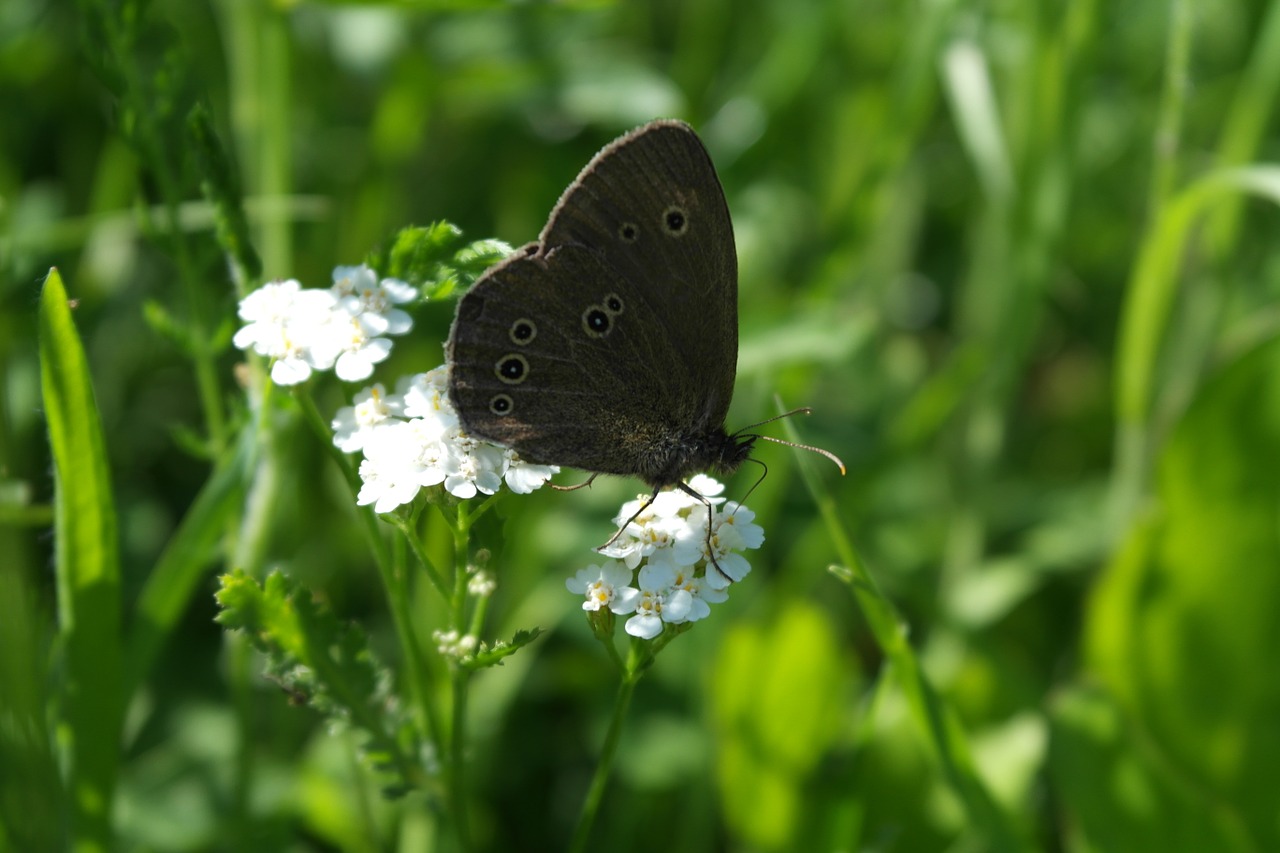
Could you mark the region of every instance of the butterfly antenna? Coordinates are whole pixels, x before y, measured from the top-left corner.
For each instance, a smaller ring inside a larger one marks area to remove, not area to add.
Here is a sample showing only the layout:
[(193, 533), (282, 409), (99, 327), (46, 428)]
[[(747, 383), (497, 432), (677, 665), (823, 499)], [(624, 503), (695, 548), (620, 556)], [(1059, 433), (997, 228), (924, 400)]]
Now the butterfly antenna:
[[(735, 437), (744, 435), (794, 448), (801, 449), (817, 453), (827, 458), (839, 467), (842, 475), (846, 475), (846, 466), (836, 455), (824, 449), (814, 446), (797, 443), (766, 435), (745, 432), (778, 420), (800, 414), (811, 414), (812, 409), (808, 407), (801, 407), (748, 426), (734, 434)], [(752, 488), (753, 490), (763, 479), (763, 475)]]

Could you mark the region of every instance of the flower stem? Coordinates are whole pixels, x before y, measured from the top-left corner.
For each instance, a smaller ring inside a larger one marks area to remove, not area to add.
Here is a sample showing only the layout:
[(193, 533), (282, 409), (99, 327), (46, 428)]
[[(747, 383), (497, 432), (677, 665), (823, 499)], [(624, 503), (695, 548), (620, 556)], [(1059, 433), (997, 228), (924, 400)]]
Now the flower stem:
[[(466, 716), (470, 670), (455, 663), (451, 667), (452, 706), (451, 711), (452, 718), (448, 776), (449, 804), (460, 848), (465, 851), (471, 849), (465, 777)], [(451, 628), (459, 632), (460, 638), (466, 629), (466, 610), (468, 579), (469, 537), (472, 518), (464, 504), (459, 504), (453, 526), (455, 548), (454, 587), (451, 604)]]
[(585, 799), (569, 850), (573, 853), (579, 853), (588, 849), (587, 845), (591, 830), (610, 776), (627, 712), (636, 685), (643, 671), (639, 642), (633, 642), (627, 665), (620, 684), (613, 713), (598, 763)]
[(450, 802), (452, 817), (460, 848), (465, 851), (471, 849), (467, 800), (465, 785), (465, 720), (470, 671), (460, 666), (455, 666), (452, 675), (452, 707), (453, 725), (450, 756), (448, 761)]
[[(418, 738), (431, 741), (438, 756), (443, 750), (443, 728), (431, 696), (428, 669), (414, 624), (410, 607), (411, 589), (402, 541), (397, 541), (392, 550), (392, 560), (387, 570), (381, 573), (398, 641), (401, 646), (407, 671), (406, 680), (417, 715)], [(405, 540), (413, 537), (406, 533)]]
[(396, 517), (393, 521), (399, 528), (429, 580), (444, 601), (450, 601), (449, 589), (439, 568), (426, 550), (417, 532), (418, 528), (415, 518), (404, 518)]

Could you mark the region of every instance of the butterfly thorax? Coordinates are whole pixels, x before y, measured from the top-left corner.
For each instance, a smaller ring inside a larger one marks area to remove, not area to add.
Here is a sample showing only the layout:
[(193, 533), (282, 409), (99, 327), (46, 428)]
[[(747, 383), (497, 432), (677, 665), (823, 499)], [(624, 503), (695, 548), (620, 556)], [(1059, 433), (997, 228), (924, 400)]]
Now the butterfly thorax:
[(695, 473), (712, 472), (724, 475), (732, 474), (749, 456), (756, 436), (739, 437), (728, 435), (722, 427), (699, 434), (681, 436), (650, 444), (637, 456), (641, 467), (635, 474), (653, 488), (671, 487), (684, 482)]

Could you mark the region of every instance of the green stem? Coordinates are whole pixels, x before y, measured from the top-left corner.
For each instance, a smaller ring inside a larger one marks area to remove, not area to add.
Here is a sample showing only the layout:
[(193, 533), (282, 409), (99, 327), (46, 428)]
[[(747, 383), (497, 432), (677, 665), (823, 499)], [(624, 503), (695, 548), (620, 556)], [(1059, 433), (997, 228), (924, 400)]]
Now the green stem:
[(422, 739), (432, 741), (439, 755), (443, 746), (442, 737), (443, 728), (431, 698), (426, 660), (414, 629), (411, 608), (411, 587), (408, 582), (403, 547), (399, 545), (392, 548), (392, 558), (389, 571), (381, 572), (398, 641), (401, 647), (407, 669), (406, 678), (413, 703), (417, 710), (417, 727)]
[(465, 773), (465, 751), (467, 702), (470, 670), (456, 665), (451, 673), (453, 699), (452, 706), (453, 726), (449, 762), (449, 786), (452, 817), (461, 849), (465, 851), (471, 849)]
[[(358, 495), (361, 485), (358, 473), (346, 455), (333, 444), (333, 435), (328, 423), (318, 410), (306, 384), (293, 388), (293, 395), (299, 404), (306, 421), (346, 480), (354, 502)], [(387, 574), (390, 559), (387, 542), (378, 524), (378, 517), (371, 505), (357, 507), (357, 515), (365, 532), (370, 547), (381, 573)]]
[[(1017, 833), (981, 778), (974, 763), (967, 736), (958, 716), (932, 685), (909, 641), (907, 625), (889, 598), (885, 596), (850, 541), (829, 493), (819, 488), (812, 471), (803, 463), (799, 466), (803, 478), (817, 506), (843, 565), (832, 569), (833, 573), (848, 584), (872, 634), (896, 677), (911, 710), (914, 720), (931, 747), (946, 781), (963, 805), (970, 825), (985, 838), (989, 850), (1010, 852), (1022, 849)], [(796, 442), (794, 427), (788, 426), (788, 438)]]
[(612, 636), (616, 626), (616, 616), (611, 611), (588, 613), (588, 620), (595, 636), (606, 650), (610, 658), (620, 673), (626, 673), (626, 665), (618, 652)]
[(570, 846), (571, 853), (579, 853), (588, 849), (588, 840), (611, 774), (627, 712), (636, 686), (643, 672), (641, 648), (643, 641), (633, 641), (626, 669), (620, 684), (613, 713), (599, 759), (578, 820)]
[(404, 537), (423, 569), (432, 585), (444, 601), (451, 601), (451, 596), (443, 574), (423, 545), (416, 533), (417, 527), (412, 519), (393, 517), (392, 522), (396, 524), (403, 533)]
[[(450, 753), (448, 763), (450, 804), (453, 822), (461, 850), (471, 849), (465, 773), (466, 722), (468, 691), (471, 671), (455, 663), (451, 666), (452, 714)], [(466, 626), (466, 614), (470, 529), (474, 516), (470, 514), (466, 504), (461, 502), (457, 507), (454, 526), (454, 589), (451, 604), (450, 628), (462, 636)]]
[(153, 89), (147, 82), (148, 76), (137, 60), (135, 21), (109, 12), (104, 4), (100, 9), (101, 33), (108, 43), (122, 86), (120, 100), (125, 112), (134, 120), (122, 126), (122, 135), (136, 147), (159, 191), (166, 220), (163, 224), (162, 238), (167, 242), (180, 284), (186, 295), (189, 312), (189, 352), (193, 360), (198, 394), (202, 407), (208, 433), (211, 456), (219, 457), (227, 444), (227, 432), (217, 364), (208, 328), (212, 320), (203, 288), (204, 277), (199, 272), (179, 217), (179, 208), (187, 195), (180, 163), (162, 125), (166, 112), (156, 110)]
[[(357, 507), (357, 516), (361, 522), (383, 584), (397, 637), (408, 669), (407, 680), (412, 702), (417, 711), (417, 729), (420, 738), (433, 741), (439, 754), (443, 729), (431, 700), (426, 661), (414, 627), (414, 622), (410, 606), (412, 598), (403, 548), (390, 548), (379, 526), (378, 518), (371, 506)], [(354, 501), (359, 489), (359, 477), (347, 457), (333, 444), (331, 431), (304, 385), (294, 389), (294, 395), (311, 430), (315, 433), (346, 480)], [(421, 554), (421, 547), (411, 525), (396, 521), (415, 554)], [(434, 582), (439, 580), (428, 571)]]
[(238, 726), (234, 773), (235, 784), (233, 805), (224, 838), (227, 846), (233, 849), (245, 849), (250, 843), (250, 814), (249, 793), (252, 789), (256, 765), (252, 733), (258, 729), (255, 723), (253, 682), (254, 674), (253, 649), (243, 632), (223, 631), (223, 646), (227, 653), (230, 691)]

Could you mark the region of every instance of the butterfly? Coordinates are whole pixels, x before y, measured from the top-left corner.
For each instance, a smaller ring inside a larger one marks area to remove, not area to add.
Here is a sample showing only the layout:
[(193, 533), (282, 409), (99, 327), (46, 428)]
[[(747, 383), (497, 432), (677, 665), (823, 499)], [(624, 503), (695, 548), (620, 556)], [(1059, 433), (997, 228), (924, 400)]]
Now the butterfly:
[(729, 476), (749, 457), (756, 439), (780, 440), (743, 432), (727, 433), (725, 422), (735, 383), (737, 355), (737, 256), (727, 202), (709, 154), (694, 131), (684, 122), (658, 119), (619, 138), (598, 152), (561, 196), (539, 238), (485, 272), (460, 300), (448, 345), (451, 400), (469, 434), (512, 448), (526, 461), (581, 469), (596, 474), (636, 476), (653, 489), (649, 502), (664, 488), (680, 488), (714, 511), (710, 501), (686, 484), (692, 474), (706, 470)]

